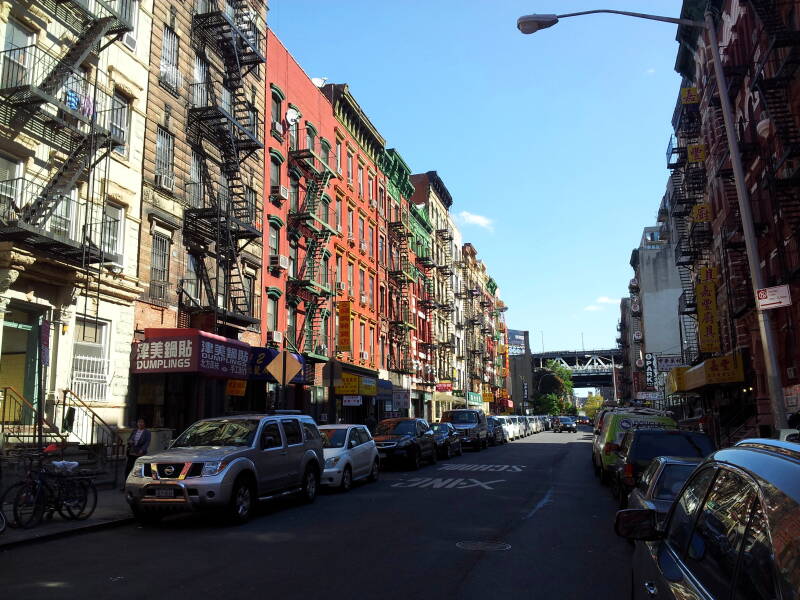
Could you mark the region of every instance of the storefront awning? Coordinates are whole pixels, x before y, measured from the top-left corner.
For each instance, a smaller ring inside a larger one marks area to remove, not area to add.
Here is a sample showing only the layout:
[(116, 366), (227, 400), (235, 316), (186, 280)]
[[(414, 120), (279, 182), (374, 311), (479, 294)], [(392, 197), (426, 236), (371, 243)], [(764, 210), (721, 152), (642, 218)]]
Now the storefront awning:
[(666, 390), (668, 395), (672, 394), (697, 390), (709, 385), (715, 385), (735, 383), (744, 381), (743, 361), (740, 353), (736, 352), (722, 356), (708, 359), (691, 368), (680, 367), (671, 370), (668, 376)]
[(250, 355), (250, 348), (249, 344), (196, 329), (186, 328), (154, 328), (145, 330), (145, 340), (132, 343), (131, 372), (135, 374), (178, 373), (198, 373), (209, 376), (233, 378), (247, 378)]

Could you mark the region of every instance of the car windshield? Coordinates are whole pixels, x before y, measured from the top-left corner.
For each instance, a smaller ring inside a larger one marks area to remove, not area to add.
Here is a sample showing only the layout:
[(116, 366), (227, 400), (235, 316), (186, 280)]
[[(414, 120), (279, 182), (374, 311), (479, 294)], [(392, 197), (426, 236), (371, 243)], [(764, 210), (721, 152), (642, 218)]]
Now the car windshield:
[(568, 417), (560, 417), (560, 421), (563, 423), (572, 423), (572, 419)]
[(347, 429), (321, 429), (323, 446), (325, 448), (341, 448), (344, 446), (347, 434)]
[(657, 456), (702, 457), (709, 455), (714, 449), (712, 442), (707, 436), (691, 434), (686, 432), (670, 432), (651, 435), (645, 434), (637, 436), (631, 456), (638, 461), (649, 461)]
[(223, 420), (216, 420), (202, 421), (194, 424), (181, 434), (171, 447), (220, 446), (251, 446), (259, 425), (259, 420), (253, 419), (227, 419)]
[(415, 433), (416, 427), (416, 421), (389, 421), (380, 423), (377, 428), (377, 435), (410, 435)]
[(457, 412), (453, 412), (447, 413), (442, 417), (442, 420), (452, 422), (450, 423), (464, 424), (477, 423), (478, 419), (477, 414), (473, 412), (466, 411), (462, 412), (461, 411)]
[(688, 465), (670, 464), (665, 466), (657, 483), (653, 495), (654, 498), (660, 500), (674, 500), (691, 473), (695, 470), (695, 465)]
[(431, 425), (435, 432), (441, 433), (449, 431), (448, 430), (448, 428), (447, 424), (442, 423), (438, 423), (438, 424)]

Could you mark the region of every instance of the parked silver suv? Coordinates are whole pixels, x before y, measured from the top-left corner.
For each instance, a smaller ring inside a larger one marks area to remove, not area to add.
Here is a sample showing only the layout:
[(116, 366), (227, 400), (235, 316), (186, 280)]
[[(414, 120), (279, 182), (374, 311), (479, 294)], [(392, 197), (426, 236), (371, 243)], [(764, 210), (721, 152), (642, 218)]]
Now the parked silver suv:
[(298, 493), (305, 502), (312, 502), (316, 496), (324, 461), (321, 436), (312, 417), (298, 414), (255, 415), (206, 419), (196, 422), (175, 440), (167, 450), (137, 459), (125, 485), (126, 498), (138, 520), (153, 522), (168, 513), (207, 509), (224, 509), (233, 521), (243, 522), (249, 519), (257, 500)]

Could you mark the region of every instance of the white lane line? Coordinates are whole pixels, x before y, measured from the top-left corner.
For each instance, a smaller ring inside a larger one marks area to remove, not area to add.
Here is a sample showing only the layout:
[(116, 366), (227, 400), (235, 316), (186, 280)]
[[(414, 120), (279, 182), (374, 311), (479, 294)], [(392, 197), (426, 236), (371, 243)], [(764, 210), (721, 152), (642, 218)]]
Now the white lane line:
[(545, 506), (551, 502), (553, 491), (552, 486), (545, 495), (527, 515), (522, 519), (529, 519), (538, 511)]

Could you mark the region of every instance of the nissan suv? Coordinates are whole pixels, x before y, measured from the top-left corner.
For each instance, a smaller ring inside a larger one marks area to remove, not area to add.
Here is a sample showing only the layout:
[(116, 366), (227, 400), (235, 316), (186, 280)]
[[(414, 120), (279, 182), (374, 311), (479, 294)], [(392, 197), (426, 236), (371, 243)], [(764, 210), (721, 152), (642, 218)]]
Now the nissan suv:
[(249, 520), (257, 500), (298, 493), (305, 502), (312, 502), (316, 497), (324, 460), (321, 436), (312, 417), (298, 414), (256, 414), (205, 419), (194, 423), (175, 440), (167, 450), (137, 459), (125, 485), (126, 498), (136, 518), (142, 522), (154, 522), (167, 513), (194, 511), (200, 509), (222, 509), (235, 523)]

